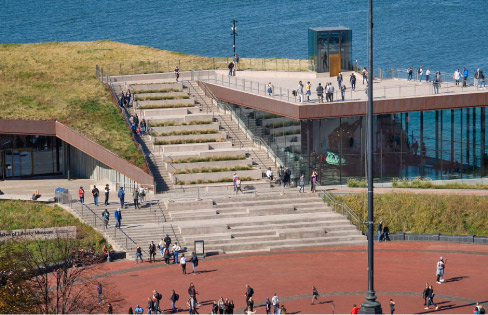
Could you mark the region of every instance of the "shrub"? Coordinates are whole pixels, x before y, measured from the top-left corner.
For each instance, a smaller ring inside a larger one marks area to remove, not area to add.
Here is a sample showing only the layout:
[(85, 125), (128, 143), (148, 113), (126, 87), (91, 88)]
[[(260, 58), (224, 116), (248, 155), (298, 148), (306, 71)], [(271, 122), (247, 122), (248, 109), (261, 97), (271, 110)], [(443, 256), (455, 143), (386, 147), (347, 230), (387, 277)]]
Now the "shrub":
[(358, 187), (363, 188), (367, 187), (367, 181), (365, 180), (358, 180), (353, 178), (349, 178), (347, 182), (347, 186), (353, 188), (354, 188)]
[(171, 140), (167, 141), (163, 140), (158, 140), (154, 142), (154, 145), (171, 145), (182, 144), (199, 143), (203, 143), (220, 142), (224, 142), (227, 140), (223, 139), (179, 139), (177, 140)]
[[(187, 185), (202, 184), (221, 183), (229, 182), (233, 182), (233, 179), (231, 178), (222, 178), (224, 179), (216, 180), (209, 180), (205, 181), (200, 179), (200, 180), (197, 181), (193, 180), (188, 182), (182, 181), (177, 181), (176, 185)], [(240, 177), (238, 178), (242, 181), (241, 182), (247, 181), (258, 180), (251, 177)]]
[(175, 131), (158, 133), (154, 132), (153, 131), (152, 136), (172, 136), (187, 135), (191, 135), (210, 134), (214, 134), (218, 133), (218, 130), (213, 129), (209, 129), (207, 130), (187, 130)]
[(140, 105), (135, 108), (140, 110), (149, 109), (157, 109), (176, 108), (189, 107), (193, 107), (193, 105), (189, 104), (162, 104), (160, 105), (154, 104), (152, 105)]
[(173, 160), (170, 162), (174, 164), (183, 163), (187, 163), (208, 162), (224, 161), (237, 160), (242, 160), (246, 159), (246, 155), (240, 155), (236, 156), (218, 156), (198, 157), (192, 157), (175, 160)]
[(151, 122), (149, 123), (149, 127), (157, 127), (176, 126), (195, 125), (199, 125), (210, 124), (213, 122), (211, 121), (199, 121), (195, 120), (197, 121), (183, 122), (168, 121), (160, 122), (155, 122), (157, 123)]
[(204, 167), (200, 168), (184, 169), (180, 169), (173, 172), (175, 174), (185, 174), (206, 173), (220, 172), (235, 171), (240, 171), (251, 170), (253, 169), (251, 165), (247, 165), (245, 166), (223, 167)]
[(156, 95), (152, 96), (136, 96), (135, 99), (137, 101), (147, 101), (166, 100), (183, 99), (187, 99), (191, 98), (187, 95), (177, 95), (159, 96)]

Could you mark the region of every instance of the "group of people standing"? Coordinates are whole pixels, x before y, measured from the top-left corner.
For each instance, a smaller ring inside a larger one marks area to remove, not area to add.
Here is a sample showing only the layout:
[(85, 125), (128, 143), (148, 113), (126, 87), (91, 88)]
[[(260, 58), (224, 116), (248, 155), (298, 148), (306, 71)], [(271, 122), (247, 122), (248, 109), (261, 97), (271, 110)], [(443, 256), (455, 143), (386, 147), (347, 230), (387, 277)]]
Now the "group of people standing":
[(121, 107), (125, 106), (129, 106), (132, 98), (132, 95), (129, 88), (124, 94), (124, 91), (122, 90), (120, 95), (119, 104)]
[(136, 134), (141, 136), (145, 134), (147, 129), (147, 124), (144, 118), (140, 121), (138, 121), (140, 120), (136, 112), (135, 114), (131, 116), (130, 122), (131, 126), (131, 131)]

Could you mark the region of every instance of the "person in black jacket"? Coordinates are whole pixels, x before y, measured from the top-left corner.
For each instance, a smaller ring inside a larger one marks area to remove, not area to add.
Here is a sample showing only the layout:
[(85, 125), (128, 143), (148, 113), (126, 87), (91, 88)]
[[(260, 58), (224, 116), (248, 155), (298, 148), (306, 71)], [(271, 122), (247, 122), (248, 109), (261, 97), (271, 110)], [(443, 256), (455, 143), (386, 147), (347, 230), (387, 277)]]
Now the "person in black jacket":
[(151, 263), (153, 261), (155, 262), (156, 251), (156, 247), (153, 241), (151, 241), (151, 243), (149, 245), (149, 250), (150, 258), (149, 262)]
[(284, 173), (283, 182), (284, 187), (288, 186), (289, 188), (291, 176), (291, 169), (290, 171), (288, 167), (286, 167), (286, 169)]
[(179, 295), (175, 293), (175, 290), (171, 290), (171, 294), (172, 293), (170, 297), (172, 309), (173, 314), (174, 312), (175, 314), (177, 310), (175, 306), (176, 302), (179, 298)]
[(385, 224), (383, 228), (383, 237), (384, 241), (391, 241), (390, 237), (389, 239), (390, 230), (389, 232), (389, 227)]
[(251, 298), (253, 296), (254, 292), (253, 288), (251, 287), (247, 284), (246, 283), (246, 288), (247, 288), (245, 296), (246, 296), (246, 305), (249, 306), (249, 298)]
[(171, 243), (172, 240), (171, 239), (167, 233), (166, 236), (164, 239), (165, 244), (169, 247)]
[(196, 254), (194, 253), (196, 252), (192, 252), (192, 254), (190, 260), (192, 264), (193, 269), (193, 273), (196, 274), (195, 266), (196, 268), (198, 265), (198, 258)]

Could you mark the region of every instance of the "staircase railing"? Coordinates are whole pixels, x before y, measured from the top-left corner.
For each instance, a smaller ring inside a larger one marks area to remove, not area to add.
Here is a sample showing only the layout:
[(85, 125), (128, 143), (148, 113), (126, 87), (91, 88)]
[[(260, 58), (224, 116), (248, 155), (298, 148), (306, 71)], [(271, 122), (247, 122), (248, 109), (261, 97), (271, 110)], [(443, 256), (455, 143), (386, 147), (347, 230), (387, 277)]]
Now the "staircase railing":
[(328, 203), (330, 207), (331, 206), (332, 206), (334, 211), (343, 215), (345, 215), (358, 230), (361, 231), (361, 225), (362, 223), (358, 215), (351, 209), (346, 204), (336, 200), (332, 194), (325, 190), (321, 190), (321, 192), (323, 196), (324, 201)]

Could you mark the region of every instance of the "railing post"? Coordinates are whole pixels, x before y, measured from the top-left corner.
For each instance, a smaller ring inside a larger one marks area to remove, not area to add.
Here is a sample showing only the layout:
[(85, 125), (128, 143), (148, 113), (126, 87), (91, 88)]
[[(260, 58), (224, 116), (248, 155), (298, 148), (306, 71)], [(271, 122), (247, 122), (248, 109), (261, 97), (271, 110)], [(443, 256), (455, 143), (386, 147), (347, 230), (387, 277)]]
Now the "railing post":
[(126, 249), (128, 249), (128, 240), (126, 236)]

